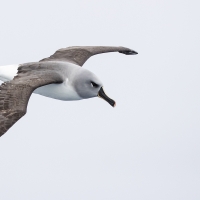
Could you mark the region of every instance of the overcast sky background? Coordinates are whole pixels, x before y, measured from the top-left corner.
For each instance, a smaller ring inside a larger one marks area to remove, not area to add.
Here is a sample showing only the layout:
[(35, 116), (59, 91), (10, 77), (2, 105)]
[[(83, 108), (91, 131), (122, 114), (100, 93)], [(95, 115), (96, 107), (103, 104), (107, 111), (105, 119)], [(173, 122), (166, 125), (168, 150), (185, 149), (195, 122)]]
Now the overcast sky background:
[(5, 200), (67, 200), (179, 200), (193, 200), (200, 199), (200, 123), (199, 87), (200, 65), (200, 3), (196, 0), (142, 0), (138, 1), (132, 0), (63, 0), (49, 1), (2, 0), (0, 10), (0, 65), (18, 64), (28, 62), (37, 61), (54, 53), (57, 49), (69, 46), (90, 45), (123, 46), (131, 48), (139, 52), (137, 56), (127, 56), (117, 53), (102, 54), (91, 58), (83, 66), (95, 73), (103, 82), (106, 93), (118, 103), (114, 110), (109, 104), (98, 98), (73, 102), (63, 102), (33, 94), (30, 100), (27, 115), (14, 125), (0, 140), (0, 199)]

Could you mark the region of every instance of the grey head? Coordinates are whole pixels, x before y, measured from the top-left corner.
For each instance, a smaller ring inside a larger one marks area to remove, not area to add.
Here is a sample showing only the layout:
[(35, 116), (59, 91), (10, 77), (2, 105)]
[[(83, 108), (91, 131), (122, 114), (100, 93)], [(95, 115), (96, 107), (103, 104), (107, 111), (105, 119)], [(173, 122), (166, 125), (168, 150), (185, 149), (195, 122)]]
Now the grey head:
[(73, 80), (72, 84), (74, 88), (80, 97), (84, 99), (96, 97), (99, 97), (103, 99), (109, 103), (110, 105), (114, 107), (116, 105), (115, 101), (109, 98), (105, 93), (103, 89), (103, 84), (96, 75), (91, 72), (88, 70), (82, 68), (78, 68), (80, 69), (78, 70), (73, 78)]

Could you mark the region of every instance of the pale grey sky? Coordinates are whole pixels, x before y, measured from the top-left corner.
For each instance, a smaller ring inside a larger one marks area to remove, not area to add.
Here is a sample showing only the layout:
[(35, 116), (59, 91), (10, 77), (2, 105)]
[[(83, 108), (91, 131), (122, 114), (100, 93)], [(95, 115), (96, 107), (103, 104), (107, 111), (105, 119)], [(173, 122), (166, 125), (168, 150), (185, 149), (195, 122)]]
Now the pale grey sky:
[(199, 121), (200, 115), (199, 92), (200, 58), (200, 23), (199, 1), (191, 0), (153, 0), (149, 1), (145, 0), (101, 0), (76, 0), (70, 1), (66, 0), (48, 1), (2, 0), (0, 11), (0, 65), (17, 64), (39, 60), (50, 55), (60, 48), (69, 46), (86, 45), (108, 45), (129, 47), (139, 52), (138, 56), (127, 56), (117, 53), (104, 54), (93, 57), (85, 63), (84, 67), (92, 71), (103, 81), (105, 89), (109, 96), (118, 102), (114, 110), (110, 105), (98, 98), (74, 102), (63, 102), (32, 94), (28, 108), (28, 114), (13, 126), (0, 140), (0, 200), (56, 200), (134, 200), (195, 200), (200, 199), (200, 157), (200, 126)]

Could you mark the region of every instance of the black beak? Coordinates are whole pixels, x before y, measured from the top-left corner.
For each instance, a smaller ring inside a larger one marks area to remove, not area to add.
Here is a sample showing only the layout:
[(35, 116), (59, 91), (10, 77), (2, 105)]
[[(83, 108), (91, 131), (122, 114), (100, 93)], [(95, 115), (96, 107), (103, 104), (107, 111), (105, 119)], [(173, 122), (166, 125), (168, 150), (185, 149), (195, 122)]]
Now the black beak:
[(115, 107), (116, 104), (114, 100), (110, 99), (105, 93), (102, 87), (101, 88), (99, 91), (98, 95), (96, 95), (102, 98), (106, 101), (112, 106)]

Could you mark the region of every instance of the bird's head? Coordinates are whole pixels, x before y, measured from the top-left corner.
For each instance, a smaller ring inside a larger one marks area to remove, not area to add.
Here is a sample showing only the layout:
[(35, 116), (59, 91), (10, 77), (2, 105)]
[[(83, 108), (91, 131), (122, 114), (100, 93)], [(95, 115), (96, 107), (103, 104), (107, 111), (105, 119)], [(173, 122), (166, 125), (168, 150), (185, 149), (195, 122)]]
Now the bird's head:
[(85, 69), (80, 69), (74, 78), (73, 85), (74, 83), (74, 87), (79, 96), (84, 99), (95, 97), (99, 97), (103, 99), (109, 103), (110, 105), (114, 107), (116, 105), (115, 101), (109, 98), (106, 94), (103, 89), (103, 85), (101, 81), (91, 72)]

